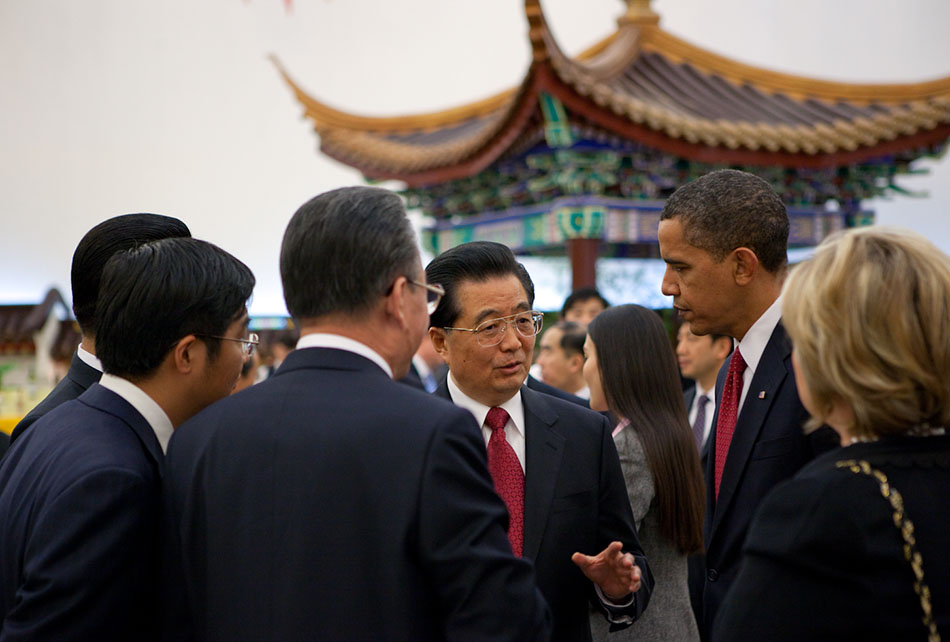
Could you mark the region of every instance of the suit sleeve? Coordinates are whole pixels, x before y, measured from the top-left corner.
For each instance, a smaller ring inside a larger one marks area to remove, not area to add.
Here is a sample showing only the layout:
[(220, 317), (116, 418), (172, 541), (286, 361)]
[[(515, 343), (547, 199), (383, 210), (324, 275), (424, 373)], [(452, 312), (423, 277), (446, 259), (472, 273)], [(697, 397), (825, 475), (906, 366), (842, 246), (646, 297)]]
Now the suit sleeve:
[(551, 613), (536, 585), (533, 569), (528, 561), (513, 556), (506, 534), (507, 516), (504, 505), (495, 493), (487, 468), (485, 448), (477, 427), (469, 414), (452, 407), (445, 415), (444, 428), (436, 430), (427, 453), (419, 499), (419, 555), (440, 598), (439, 611), (446, 614), (444, 629), (448, 640), (523, 641), (548, 639), (551, 628)]
[(617, 630), (630, 624), (639, 617), (648, 604), (654, 585), (654, 580), (635, 528), (633, 515), (618, 455), (607, 420), (601, 416), (601, 465), (598, 533), (599, 541), (599, 550), (603, 550), (611, 541), (622, 541), (623, 550), (634, 555), (636, 565), (641, 569), (641, 587), (630, 605), (623, 607), (614, 607), (595, 597), (595, 602), (606, 614), (612, 625), (610, 630)]
[[(153, 631), (150, 614), (154, 612), (155, 569), (158, 519), (158, 493), (153, 483), (132, 472), (120, 470), (95, 471), (77, 480), (49, 502), (33, 527), (24, 555), (23, 578), (17, 590), (13, 607), (4, 618), (0, 641), (27, 640), (99, 640), (142, 639), (142, 635)], [(144, 625), (146, 630), (135, 630)]]

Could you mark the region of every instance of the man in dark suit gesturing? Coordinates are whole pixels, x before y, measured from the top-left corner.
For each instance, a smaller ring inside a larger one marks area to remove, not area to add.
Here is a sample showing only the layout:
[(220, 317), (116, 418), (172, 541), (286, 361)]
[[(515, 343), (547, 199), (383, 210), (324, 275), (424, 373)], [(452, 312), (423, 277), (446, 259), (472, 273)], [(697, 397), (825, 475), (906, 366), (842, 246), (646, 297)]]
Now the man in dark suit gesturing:
[(102, 376), (102, 365), (96, 354), (96, 304), (104, 266), (113, 255), (151, 241), (169, 238), (191, 236), (188, 228), (180, 219), (156, 214), (142, 213), (116, 216), (99, 223), (87, 232), (79, 242), (72, 258), (71, 271), (72, 306), (82, 334), (82, 340), (65, 376), (50, 393), (17, 424), (11, 434), (11, 443), (17, 439), (38, 419), (57, 406), (79, 396)]
[(702, 637), (707, 640), (719, 605), (738, 572), (743, 542), (756, 506), (777, 483), (790, 477), (819, 452), (834, 446), (836, 439), (827, 427), (806, 437), (802, 428), (808, 416), (798, 398), (791, 362), (791, 349), (781, 322), (780, 290), (787, 268), (788, 214), (780, 198), (766, 181), (742, 171), (724, 170), (710, 173), (678, 189), (668, 200), (661, 215), (658, 234), (661, 254), (667, 265), (662, 287), (663, 294), (674, 297), (674, 307), (697, 335), (724, 334), (737, 340), (735, 350), (720, 373), (716, 386), (716, 410), (709, 439), (706, 472), (707, 506), (704, 530), (707, 564), (695, 581), (702, 584), (702, 602), (698, 619)]
[(436, 393), (471, 411), (480, 425), (495, 485), (510, 511), (509, 537), (514, 553), (535, 563), (539, 586), (555, 616), (553, 640), (589, 641), (588, 602), (593, 599), (617, 629), (630, 624), (646, 606), (653, 583), (637, 535), (609, 423), (603, 416), (571, 403), (534, 391), (524, 385), (541, 321), (540, 313), (532, 310), (534, 288), (529, 275), (505, 245), (477, 241), (454, 248), (434, 259), (425, 270), (428, 281), (441, 283), (446, 293), (430, 321), (430, 338), (449, 366), (449, 377)]
[(205, 406), (228, 394), (236, 383), (253, 338), (246, 336), (248, 320), (245, 304), (255, 284), (250, 270), (231, 255), (205, 242), (187, 238), (164, 239), (112, 257), (104, 270), (98, 308), (97, 351), (106, 373), (82, 395), (48, 412), (15, 441), (0, 466), (0, 640), (148, 640), (156, 638), (160, 620), (158, 612), (161, 463), (167, 441), (176, 426)]
[(404, 377), (428, 325), (428, 309), (437, 303), (442, 289), (426, 283), (413, 233), (400, 198), (379, 188), (355, 187), (330, 191), (304, 204), (291, 219), (282, 242), (280, 264), (286, 304), (302, 332), (297, 347), (270, 378), (202, 412), (176, 432), (169, 449), (166, 468), (168, 572), (166, 640), (384, 640), (388, 642), (443, 640), (524, 641), (548, 639), (551, 615), (535, 585), (530, 563), (512, 556), (505, 535), (505, 509), (493, 490), (477, 426), (468, 414), (441, 399), (392, 380)]

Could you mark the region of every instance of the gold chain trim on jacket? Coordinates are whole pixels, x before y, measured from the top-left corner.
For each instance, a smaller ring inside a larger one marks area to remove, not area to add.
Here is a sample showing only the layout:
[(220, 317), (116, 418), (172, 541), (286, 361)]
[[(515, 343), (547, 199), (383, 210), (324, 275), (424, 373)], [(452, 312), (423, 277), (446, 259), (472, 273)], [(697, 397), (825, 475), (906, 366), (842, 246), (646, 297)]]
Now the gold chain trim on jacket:
[(930, 590), (924, 579), (922, 556), (917, 549), (913, 523), (904, 513), (904, 504), (902, 496), (896, 489), (892, 487), (884, 473), (871, 467), (867, 461), (844, 460), (836, 462), (836, 468), (847, 469), (856, 474), (864, 474), (878, 481), (882, 496), (889, 501), (893, 510), (893, 522), (900, 532), (904, 541), (903, 552), (915, 575), (914, 588), (920, 600), (923, 613), (922, 622), (929, 631), (928, 642), (940, 642), (941, 638), (933, 619)]

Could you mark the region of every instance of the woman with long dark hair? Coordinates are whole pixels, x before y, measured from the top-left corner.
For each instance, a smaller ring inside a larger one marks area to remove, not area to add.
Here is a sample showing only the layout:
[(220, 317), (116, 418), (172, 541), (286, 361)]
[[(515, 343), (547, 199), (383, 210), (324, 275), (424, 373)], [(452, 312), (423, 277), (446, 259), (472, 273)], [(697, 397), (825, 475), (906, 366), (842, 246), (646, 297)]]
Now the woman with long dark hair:
[[(654, 312), (637, 305), (622, 305), (602, 311), (589, 325), (585, 351), (584, 374), (591, 391), (591, 408), (600, 411), (608, 410), (620, 419), (614, 436), (641, 543), (650, 561), (656, 584), (648, 608), (631, 627), (609, 636), (610, 640), (649, 640), (657, 642), (695, 642), (699, 640), (698, 630), (690, 604), (687, 580), (687, 555), (701, 551), (705, 493), (697, 449), (689, 426), (672, 347), (662, 322)], [(592, 630), (595, 640), (605, 640), (606, 632), (592, 617)]]

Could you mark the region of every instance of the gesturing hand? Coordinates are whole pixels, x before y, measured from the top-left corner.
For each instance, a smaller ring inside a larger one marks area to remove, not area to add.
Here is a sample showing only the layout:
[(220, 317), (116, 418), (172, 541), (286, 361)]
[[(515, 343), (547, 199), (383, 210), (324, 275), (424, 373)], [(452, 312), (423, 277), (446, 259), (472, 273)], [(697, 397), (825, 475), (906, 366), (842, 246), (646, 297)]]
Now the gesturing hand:
[(605, 549), (595, 556), (590, 556), (577, 552), (572, 555), (572, 561), (579, 567), (586, 577), (599, 586), (606, 597), (613, 601), (618, 601), (630, 594), (639, 590), (641, 583), (641, 570), (635, 565), (633, 554), (622, 552), (622, 543), (618, 541), (613, 541)]

